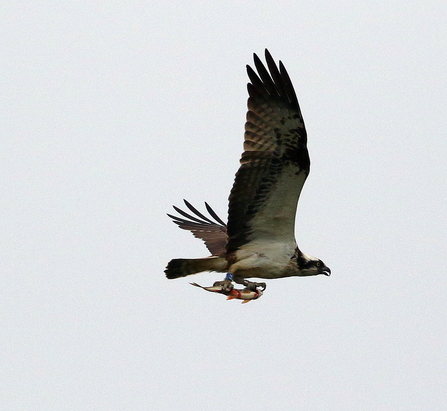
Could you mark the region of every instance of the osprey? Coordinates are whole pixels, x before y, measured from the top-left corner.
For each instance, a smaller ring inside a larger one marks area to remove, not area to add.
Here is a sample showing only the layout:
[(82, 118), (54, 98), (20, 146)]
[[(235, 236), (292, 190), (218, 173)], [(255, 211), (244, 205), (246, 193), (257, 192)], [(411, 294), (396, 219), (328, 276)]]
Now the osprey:
[(330, 275), (331, 271), (320, 259), (304, 254), (298, 247), (294, 235), (295, 217), (299, 196), (310, 169), (310, 161), (307, 146), (307, 134), (297, 98), (289, 76), (281, 61), (278, 67), (266, 48), (265, 53), (267, 69), (255, 53), (254, 60), (257, 73), (248, 65), (248, 109), (245, 126), (244, 150), (229, 198), (228, 220), (227, 225), (220, 219), (209, 205), (205, 203), (210, 218), (202, 214), (188, 202), (184, 200), (192, 215), (174, 206), (174, 208), (183, 218), (167, 214), (179, 227), (191, 231), (195, 237), (202, 239), (212, 256), (196, 259), (173, 259), (168, 263), (165, 272), (167, 278), (172, 279), (207, 271), (228, 273), (224, 280), (215, 284), (223, 285), (223, 290), (231, 290), (234, 282), (245, 285), (248, 289), (255, 290), (259, 287), (265, 288), (265, 283), (249, 282), (247, 278), (273, 279), (294, 276)]

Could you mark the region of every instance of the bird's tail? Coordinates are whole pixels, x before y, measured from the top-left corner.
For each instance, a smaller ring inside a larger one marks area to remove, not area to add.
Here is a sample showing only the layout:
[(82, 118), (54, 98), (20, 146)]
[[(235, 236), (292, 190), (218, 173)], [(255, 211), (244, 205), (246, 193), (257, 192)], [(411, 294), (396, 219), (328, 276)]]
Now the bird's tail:
[(166, 268), (165, 272), (167, 279), (173, 279), (186, 276), (197, 273), (206, 271), (210, 271), (225, 272), (228, 263), (225, 258), (216, 256), (209, 257), (196, 259), (174, 259), (169, 262)]

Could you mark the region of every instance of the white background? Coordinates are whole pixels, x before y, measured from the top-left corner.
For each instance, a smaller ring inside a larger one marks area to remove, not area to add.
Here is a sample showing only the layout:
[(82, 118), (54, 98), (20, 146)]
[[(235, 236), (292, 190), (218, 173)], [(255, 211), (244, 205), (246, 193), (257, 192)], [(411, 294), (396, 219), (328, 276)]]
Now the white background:
[[(154, 1), (3, 2), (0, 8), (1, 21), (0, 100), (0, 272), (0, 408), (5, 411), (40, 410), (274, 410), (384, 411), (441, 410), (447, 407), (446, 289), (447, 67), (447, 7), (443, 1), (221, 1)], [(202, 210), (205, 200), (225, 219), (228, 195), (241, 155), (247, 96), (245, 67), (255, 51), (263, 58), (264, 47), (284, 62), (295, 85), (308, 131), (312, 170), (300, 200), (295, 234), (302, 251), (322, 258), (332, 270), (332, 277), (293, 278), (270, 281), (262, 299), (245, 304), (189, 286), (191, 280), (206, 286), (223, 277), (215, 272), (168, 282), (162, 270), (171, 258), (207, 256), (204, 245), (172, 224), (165, 214), (185, 198)]]

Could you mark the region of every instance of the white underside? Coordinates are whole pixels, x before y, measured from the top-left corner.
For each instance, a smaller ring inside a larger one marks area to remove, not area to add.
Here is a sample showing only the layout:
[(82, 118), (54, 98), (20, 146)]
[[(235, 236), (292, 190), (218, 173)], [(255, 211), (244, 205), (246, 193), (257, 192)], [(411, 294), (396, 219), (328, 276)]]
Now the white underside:
[(229, 267), (229, 271), (244, 278), (248, 278), (255, 277), (268, 279), (279, 278), (290, 275), (286, 267), (290, 264), (290, 260), (295, 251), (296, 243), (291, 243), (269, 242), (261, 240), (259, 241), (253, 241), (241, 247), (236, 253), (236, 262)]

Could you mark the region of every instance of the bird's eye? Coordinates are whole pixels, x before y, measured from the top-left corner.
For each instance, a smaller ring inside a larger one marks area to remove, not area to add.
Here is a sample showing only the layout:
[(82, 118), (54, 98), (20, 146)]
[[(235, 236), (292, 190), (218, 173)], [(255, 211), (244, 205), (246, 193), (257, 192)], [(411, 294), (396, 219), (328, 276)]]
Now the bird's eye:
[(321, 265), (321, 262), (318, 261), (318, 263), (317, 261), (315, 265), (318, 267), (322, 266)]

